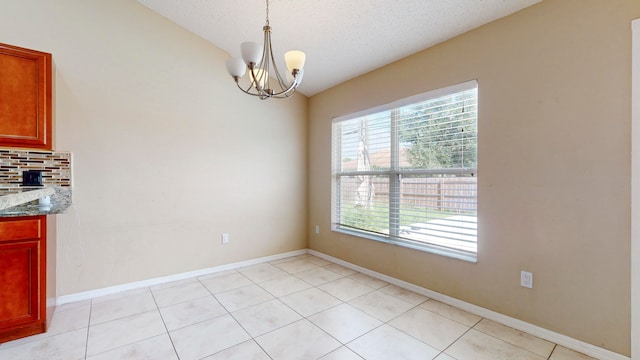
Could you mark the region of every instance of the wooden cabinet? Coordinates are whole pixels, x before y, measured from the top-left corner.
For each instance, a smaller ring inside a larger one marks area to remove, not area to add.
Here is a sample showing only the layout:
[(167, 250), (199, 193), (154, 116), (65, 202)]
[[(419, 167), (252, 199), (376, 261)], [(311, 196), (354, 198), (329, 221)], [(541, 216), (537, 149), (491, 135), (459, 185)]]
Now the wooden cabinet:
[(51, 54), (4, 44), (0, 44), (0, 146), (31, 148), (52, 150), (52, 102), (51, 98), (52, 86), (52, 73)]
[(46, 216), (30, 216), (28, 217), (0, 218), (0, 343), (27, 336), (44, 332), (46, 316)]

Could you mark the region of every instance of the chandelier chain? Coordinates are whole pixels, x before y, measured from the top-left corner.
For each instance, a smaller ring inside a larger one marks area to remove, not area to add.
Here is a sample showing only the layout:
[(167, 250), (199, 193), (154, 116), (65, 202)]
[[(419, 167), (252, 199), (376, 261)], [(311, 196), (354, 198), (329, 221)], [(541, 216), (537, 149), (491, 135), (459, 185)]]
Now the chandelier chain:
[(269, 0), (266, 0), (266, 26), (270, 26), (269, 21)]

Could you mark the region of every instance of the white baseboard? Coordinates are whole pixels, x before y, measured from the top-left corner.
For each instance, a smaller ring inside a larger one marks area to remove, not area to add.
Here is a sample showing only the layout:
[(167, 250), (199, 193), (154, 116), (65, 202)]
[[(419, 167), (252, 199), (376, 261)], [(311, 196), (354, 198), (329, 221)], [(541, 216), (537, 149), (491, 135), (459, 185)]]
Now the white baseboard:
[(601, 360), (630, 360), (630, 358), (620, 354), (611, 351), (540, 327), (470, 303), (465, 302), (431, 290), (373, 271), (314, 250), (308, 250), (308, 253), (313, 255), (363, 273), (395, 285), (474, 314), (507, 326), (527, 333), (576, 351)]
[(260, 258), (254, 259), (193, 271), (172, 275), (145, 280), (104, 288), (57, 297), (56, 302), (57, 305), (86, 300), (97, 297), (119, 293), (125, 291), (157, 285), (186, 279), (211, 274), (217, 272), (239, 268), (276, 260), (288, 257), (306, 254), (307, 250), (303, 249)]

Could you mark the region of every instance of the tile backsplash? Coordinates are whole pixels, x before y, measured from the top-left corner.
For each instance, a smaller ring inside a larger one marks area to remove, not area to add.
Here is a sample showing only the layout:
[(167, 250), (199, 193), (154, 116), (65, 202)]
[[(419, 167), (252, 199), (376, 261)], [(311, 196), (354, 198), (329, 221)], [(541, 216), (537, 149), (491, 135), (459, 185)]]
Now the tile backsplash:
[(67, 152), (32, 150), (23, 150), (7, 148), (0, 148), (0, 187), (19, 187), (22, 183), (22, 172), (28, 170), (42, 170), (43, 185), (67, 187), (72, 187), (71, 170), (71, 153)]

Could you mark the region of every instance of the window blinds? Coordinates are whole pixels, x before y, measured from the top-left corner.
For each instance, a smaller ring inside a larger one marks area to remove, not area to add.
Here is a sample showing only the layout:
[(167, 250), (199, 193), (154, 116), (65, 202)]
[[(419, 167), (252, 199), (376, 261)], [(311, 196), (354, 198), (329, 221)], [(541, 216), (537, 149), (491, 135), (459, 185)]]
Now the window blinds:
[(477, 85), (475, 81), (423, 94), (362, 113), (333, 120), (333, 160), (334, 164), (333, 227), (337, 230), (457, 256), (475, 258), (477, 247)]

